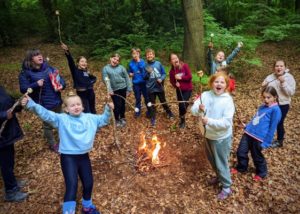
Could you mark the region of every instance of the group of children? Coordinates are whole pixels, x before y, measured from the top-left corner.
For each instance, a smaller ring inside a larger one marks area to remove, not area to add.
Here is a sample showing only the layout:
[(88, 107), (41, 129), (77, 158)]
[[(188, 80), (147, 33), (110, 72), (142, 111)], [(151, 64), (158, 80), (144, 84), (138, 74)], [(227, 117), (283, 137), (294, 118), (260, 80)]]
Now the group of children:
[[(93, 88), (96, 78), (88, 72), (86, 57), (79, 57), (76, 65), (67, 46), (61, 44), (67, 58), (77, 94), (69, 93), (62, 102), (60, 91), (54, 85), (60, 85), (62, 90), (65, 86), (64, 81), (57, 70), (48, 65), (38, 50), (32, 50), (28, 51), (19, 77), (21, 93), (25, 93), (29, 87), (34, 91), (22, 99), (21, 104), (39, 116), (44, 122), (44, 133), (52, 149), (57, 149), (60, 154), (61, 165), (66, 187), (63, 206), (63, 213), (76, 213), (77, 174), (79, 176), (83, 185), (82, 206), (82, 213), (99, 213), (92, 201), (93, 178), (91, 164), (88, 153), (92, 149), (96, 131), (109, 123), (111, 107), (114, 111), (114, 116), (119, 127), (126, 126), (125, 111), (125, 99), (133, 90), (136, 101), (136, 108), (135, 117), (139, 117), (141, 113), (141, 96), (143, 95), (147, 109), (146, 116), (150, 118), (153, 126), (156, 122), (156, 116), (155, 101), (158, 96), (169, 118), (174, 118), (173, 114), (166, 102), (164, 86), (166, 75), (165, 69), (159, 61), (155, 60), (155, 52), (151, 49), (146, 49), (146, 62), (140, 56), (140, 50), (136, 48), (131, 50), (132, 58), (130, 62), (128, 72), (120, 63), (120, 55), (116, 53), (111, 55), (109, 63), (102, 70), (103, 81), (109, 80), (107, 91), (113, 102), (106, 105), (103, 114), (97, 116), (95, 106), (95, 94)], [(261, 180), (267, 176), (267, 165), (262, 150), (273, 145), (282, 146), (284, 135), (283, 122), (288, 111), (292, 96), (295, 92), (295, 80), (285, 67), (285, 62), (281, 60), (274, 62), (274, 73), (265, 79), (262, 92), (263, 102), (256, 114), (246, 127), (237, 152), (238, 161), (237, 166), (230, 171), (228, 162), (231, 148), (233, 119), (235, 109), (233, 100), (228, 91), (230, 84), (230, 77), (224, 72), (215, 72), (220, 68), (226, 67), (241, 47), (241, 42), (229, 58), (225, 59), (224, 52), (219, 52), (211, 62), (211, 77), (209, 83), (211, 90), (203, 92), (194, 102), (191, 111), (193, 115), (200, 116), (205, 128), (205, 147), (208, 159), (217, 176), (209, 180), (210, 184), (222, 183), (222, 189), (218, 196), (219, 200), (226, 199), (231, 193), (231, 173), (246, 172), (248, 165), (248, 153), (250, 149), (256, 169), (255, 180)], [(19, 127), (14, 114), (8, 110), (12, 105), (10, 100), (4, 101), (1, 95), (1, 122), (8, 119), (10, 123), (5, 127), (0, 146), (0, 154), (9, 149), (9, 157), (0, 156), (2, 175), (5, 183), (6, 199), (10, 201), (20, 201), (26, 198), (28, 194), (22, 193), (13, 173), (13, 147), (8, 149), (23, 135), (21, 131), (12, 130), (12, 127)], [(188, 65), (180, 60), (176, 54), (172, 53), (169, 58), (171, 64), (170, 81), (176, 92), (179, 108), (180, 127), (185, 128), (185, 116), (187, 112), (188, 102), (192, 93), (192, 76)], [(53, 126), (58, 129), (60, 142), (56, 145), (51, 130)], [(273, 137), (277, 127), (277, 141), (272, 143)], [(2, 143), (5, 138), (11, 143)], [(55, 73), (55, 79), (51, 78)], [(61, 109), (65, 113), (60, 113)]]

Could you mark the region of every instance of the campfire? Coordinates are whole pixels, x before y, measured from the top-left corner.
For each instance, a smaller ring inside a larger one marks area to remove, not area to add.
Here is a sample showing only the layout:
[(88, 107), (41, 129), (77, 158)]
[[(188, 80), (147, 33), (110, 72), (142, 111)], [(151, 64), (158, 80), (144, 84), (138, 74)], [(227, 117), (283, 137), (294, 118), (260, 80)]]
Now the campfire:
[(140, 172), (147, 172), (154, 169), (158, 167), (166, 166), (166, 164), (162, 164), (161, 161), (160, 157), (162, 152), (161, 151), (162, 147), (165, 147), (165, 142), (162, 146), (162, 144), (159, 140), (156, 135), (153, 135), (151, 139), (147, 141), (144, 133), (141, 133), (140, 142), (137, 153), (136, 169)]

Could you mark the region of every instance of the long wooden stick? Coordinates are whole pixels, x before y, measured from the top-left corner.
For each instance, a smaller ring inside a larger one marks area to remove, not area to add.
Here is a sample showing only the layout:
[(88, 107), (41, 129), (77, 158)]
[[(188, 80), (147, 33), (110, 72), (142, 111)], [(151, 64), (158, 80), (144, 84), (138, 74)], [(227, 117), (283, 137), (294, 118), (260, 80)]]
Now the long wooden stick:
[(60, 15), (59, 10), (56, 10), (55, 13), (57, 16), (58, 28), (58, 32), (60, 43), (64, 43), (62, 42), (61, 33), (61, 28), (60, 19)]

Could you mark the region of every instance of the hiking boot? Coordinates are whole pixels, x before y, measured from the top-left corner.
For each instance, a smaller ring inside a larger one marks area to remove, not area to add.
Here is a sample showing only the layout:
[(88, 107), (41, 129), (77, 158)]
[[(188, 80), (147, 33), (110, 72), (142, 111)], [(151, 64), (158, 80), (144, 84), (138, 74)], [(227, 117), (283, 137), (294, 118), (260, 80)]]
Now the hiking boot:
[(100, 214), (100, 212), (98, 211), (94, 205), (90, 206), (92, 207), (86, 208), (82, 208), (82, 214)]
[(10, 202), (20, 202), (25, 200), (28, 196), (28, 194), (23, 192), (22, 192), (17, 188), (18, 189), (6, 191), (5, 196), (5, 201)]
[(174, 119), (176, 117), (174, 115), (171, 111), (167, 113), (167, 118), (170, 119)]
[(228, 198), (231, 194), (232, 192), (230, 188), (229, 191), (230, 192), (228, 192), (223, 189), (222, 190), (217, 196), (218, 200), (224, 200)]
[(185, 117), (180, 117), (179, 128), (185, 128)]
[(156, 125), (156, 120), (153, 116), (151, 119), (151, 125), (154, 126)]

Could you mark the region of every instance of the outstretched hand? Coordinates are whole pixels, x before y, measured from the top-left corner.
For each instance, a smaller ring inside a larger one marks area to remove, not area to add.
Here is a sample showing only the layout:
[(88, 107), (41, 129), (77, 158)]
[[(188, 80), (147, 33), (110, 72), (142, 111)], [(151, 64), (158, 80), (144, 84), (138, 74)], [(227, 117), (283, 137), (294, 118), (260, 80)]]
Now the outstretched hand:
[(237, 43), (239, 44), (237, 45), (239, 48), (243, 47), (244, 43), (243, 45), (243, 41), (242, 43), (241, 41)]
[(110, 108), (113, 109), (114, 109), (114, 106), (113, 102), (108, 102), (110, 103), (107, 103)]
[(21, 105), (24, 106), (26, 106), (28, 102), (31, 98), (27, 95), (25, 95), (21, 101)]
[(69, 51), (68, 46), (66, 44), (62, 43), (61, 42), (61, 47), (65, 52)]

